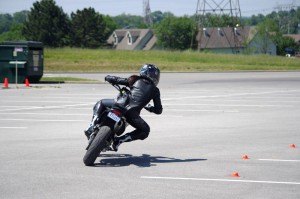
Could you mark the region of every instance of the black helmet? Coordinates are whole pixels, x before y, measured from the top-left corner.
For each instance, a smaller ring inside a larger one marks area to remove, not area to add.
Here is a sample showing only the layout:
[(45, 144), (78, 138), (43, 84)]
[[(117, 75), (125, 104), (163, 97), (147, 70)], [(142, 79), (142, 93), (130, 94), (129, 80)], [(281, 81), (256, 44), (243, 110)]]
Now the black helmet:
[(160, 71), (158, 67), (157, 67), (153, 64), (145, 64), (140, 70), (140, 76), (145, 77), (149, 79), (157, 86), (159, 82), (160, 78)]

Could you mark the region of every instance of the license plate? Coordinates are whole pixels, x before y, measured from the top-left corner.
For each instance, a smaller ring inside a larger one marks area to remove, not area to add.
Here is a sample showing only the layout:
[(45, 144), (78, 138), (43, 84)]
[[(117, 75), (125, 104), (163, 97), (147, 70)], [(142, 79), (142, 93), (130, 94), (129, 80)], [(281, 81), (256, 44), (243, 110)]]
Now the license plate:
[(108, 117), (117, 122), (118, 122), (122, 119), (114, 113), (113, 112), (109, 112), (108, 115)]

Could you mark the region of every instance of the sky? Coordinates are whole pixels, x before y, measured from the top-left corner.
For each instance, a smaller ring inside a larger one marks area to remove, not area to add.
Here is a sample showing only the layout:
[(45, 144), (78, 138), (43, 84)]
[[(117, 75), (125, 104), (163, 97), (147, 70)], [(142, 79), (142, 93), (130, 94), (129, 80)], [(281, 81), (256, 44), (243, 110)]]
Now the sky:
[[(63, 11), (69, 14), (85, 8), (91, 7), (101, 14), (113, 16), (119, 15), (125, 13), (125, 14), (138, 15), (143, 16), (143, 0), (55, 0), (56, 4), (60, 7), (62, 7)], [(300, 0), (239, 0), (241, 12), (241, 16), (250, 16), (254, 14), (256, 15), (260, 13), (265, 15), (270, 13), (275, 10), (278, 5), (283, 5), (292, 4), (296, 6), (300, 6)], [(198, 0), (150, 0), (150, 7), (152, 12), (158, 10), (164, 12), (170, 11), (177, 16), (192, 15), (196, 13)], [(12, 14), (24, 10), (30, 10), (33, 4), (37, 0), (0, 0), (0, 13), (2, 14), (7, 13)], [(214, 2), (230, 2), (225, 0), (206, 0), (207, 3)], [(203, 3), (203, 0), (199, 1)], [(212, 7), (216, 8), (215, 6)]]

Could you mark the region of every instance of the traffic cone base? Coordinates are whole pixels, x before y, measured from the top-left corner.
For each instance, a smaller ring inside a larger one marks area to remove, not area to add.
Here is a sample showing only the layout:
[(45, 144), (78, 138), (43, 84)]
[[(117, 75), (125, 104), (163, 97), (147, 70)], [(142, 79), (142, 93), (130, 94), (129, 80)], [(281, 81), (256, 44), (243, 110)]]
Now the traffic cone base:
[(231, 176), (236, 177), (240, 177), (238, 173), (239, 172), (235, 172), (231, 174), (233, 175)]

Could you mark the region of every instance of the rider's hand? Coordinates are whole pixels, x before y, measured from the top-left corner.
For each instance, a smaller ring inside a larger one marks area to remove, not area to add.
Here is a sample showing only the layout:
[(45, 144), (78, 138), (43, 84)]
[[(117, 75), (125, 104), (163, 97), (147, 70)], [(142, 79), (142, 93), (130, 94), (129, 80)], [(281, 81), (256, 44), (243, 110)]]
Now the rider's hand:
[(114, 76), (107, 75), (105, 78), (105, 82), (106, 81), (112, 84), (116, 84), (117, 82), (117, 78)]

